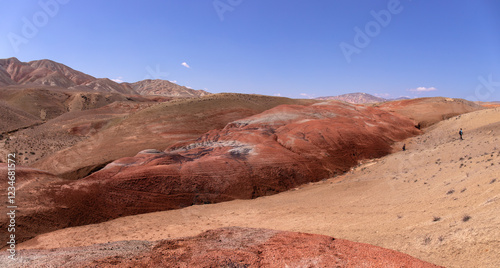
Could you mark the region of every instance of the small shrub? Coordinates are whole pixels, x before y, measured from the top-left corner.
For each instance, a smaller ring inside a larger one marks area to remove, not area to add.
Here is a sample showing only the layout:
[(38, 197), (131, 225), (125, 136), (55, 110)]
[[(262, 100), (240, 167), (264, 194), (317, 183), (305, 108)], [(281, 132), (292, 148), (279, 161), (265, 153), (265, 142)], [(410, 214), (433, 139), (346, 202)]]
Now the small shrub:
[(450, 190), (445, 194), (449, 195), (454, 193), (455, 191), (456, 190), (452, 189)]
[(471, 216), (466, 214), (466, 215), (463, 216), (462, 221), (465, 222), (469, 221), (471, 218)]
[(428, 234), (424, 239), (423, 244), (426, 245), (431, 244), (429, 243), (433, 240), (432, 239)]
[(441, 217), (437, 216), (434, 216), (433, 218), (433, 222), (437, 222), (437, 221), (441, 220)]

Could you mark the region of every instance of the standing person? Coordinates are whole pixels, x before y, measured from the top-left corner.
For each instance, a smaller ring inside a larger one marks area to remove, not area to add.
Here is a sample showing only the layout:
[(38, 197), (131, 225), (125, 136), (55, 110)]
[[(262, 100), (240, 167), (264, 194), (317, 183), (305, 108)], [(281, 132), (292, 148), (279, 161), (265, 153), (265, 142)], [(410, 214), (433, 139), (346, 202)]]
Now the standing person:
[(406, 144), (404, 144), (402, 148), (403, 151), (407, 150), (406, 149)]
[(463, 134), (462, 128), (461, 127), (459, 131), (460, 139), (463, 140), (463, 136), (462, 138)]

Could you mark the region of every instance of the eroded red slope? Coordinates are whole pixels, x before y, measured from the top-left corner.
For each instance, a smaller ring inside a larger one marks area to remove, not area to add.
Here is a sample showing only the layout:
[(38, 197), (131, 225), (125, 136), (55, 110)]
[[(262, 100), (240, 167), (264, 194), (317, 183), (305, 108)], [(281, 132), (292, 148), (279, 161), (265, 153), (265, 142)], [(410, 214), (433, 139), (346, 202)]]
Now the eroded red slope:
[[(101, 204), (106, 204), (104, 210), (93, 211), (90, 207), (89, 215), (101, 215), (105, 218), (110, 218), (153, 211), (174, 209), (196, 204), (220, 202), (235, 199), (247, 199), (281, 192), (311, 181), (316, 181), (340, 174), (348, 170), (362, 159), (379, 157), (389, 153), (393, 142), (419, 133), (412, 121), (401, 116), (383, 111), (376, 108), (332, 102), (312, 106), (289, 105), (279, 106), (257, 115), (230, 123), (223, 130), (213, 130), (208, 132), (193, 143), (177, 144), (163, 152), (154, 150), (145, 150), (133, 157), (122, 158), (111, 163), (102, 170), (80, 181), (70, 184), (60, 194), (62, 200), (72, 200), (71, 196), (80, 195), (84, 190), (86, 197), (94, 199)], [(93, 195), (92, 192), (107, 193)]]

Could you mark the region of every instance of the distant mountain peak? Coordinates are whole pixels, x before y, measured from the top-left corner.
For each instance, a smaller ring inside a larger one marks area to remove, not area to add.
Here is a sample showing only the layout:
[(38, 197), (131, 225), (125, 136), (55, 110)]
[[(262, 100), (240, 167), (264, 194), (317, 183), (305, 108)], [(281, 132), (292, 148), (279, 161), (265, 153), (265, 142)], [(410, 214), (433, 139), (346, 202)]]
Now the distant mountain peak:
[(18, 63), (21, 63), (21, 61), (15, 57), (11, 57), (3, 60), (16, 62)]
[(167, 80), (153, 79), (155, 80), (148, 79), (129, 84), (135, 91), (142, 95), (154, 95), (165, 96), (188, 97), (199, 97), (211, 94), (203, 90), (196, 90), (183, 86), (174, 83)]
[(355, 93), (351, 93), (334, 96), (319, 97), (315, 99), (324, 100), (338, 100), (350, 103), (361, 104), (370, 103), (374, 103), (387, 101), (388, 100), (380, 97), (379, 97), (366, 93), (361, 92), (357, 92)]

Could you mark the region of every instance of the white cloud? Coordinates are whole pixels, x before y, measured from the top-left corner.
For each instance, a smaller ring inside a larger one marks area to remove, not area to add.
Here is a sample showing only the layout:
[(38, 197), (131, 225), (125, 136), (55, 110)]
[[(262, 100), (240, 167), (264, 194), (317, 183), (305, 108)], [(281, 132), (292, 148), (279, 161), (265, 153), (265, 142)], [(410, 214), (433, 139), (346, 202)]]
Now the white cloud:
[(177, 82), (176, 80), (172, 80), (168, 82), (174, 83), (178, 83)]
[(434, 87), (428, 87), (430, 88), (422, 87), (418, 87), (414, 89), (410, 89), (407, 91), (416, 92), (426, 92), (438, 90)]
[(111, 80), (115, 82), (120, 83), (125, 82), (121, 79), (123, 79), (123, 77), (117, 77), (119, 78), (111, 79)]
[(308, 99), (313, 99), (314, 98), (314, 94), (312, 95), (305, 93), (301, 93), (298, 95), (305, 97), (310, 98)]
[(186, 62), (182, 62), (181, 65), (187, 68), (191, 68), (190, 67)]
[(375, 94), (374, 95), (381, 98), (387, 98), (391, 97), (391, 94), (387, 93), (377, 93)]
[(281, 96), (281, 94), (279, 93), (275, 93), (274, 96)]

